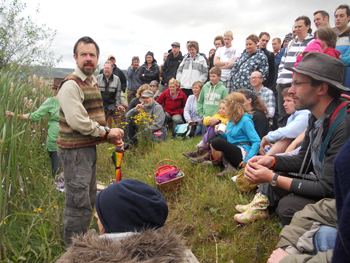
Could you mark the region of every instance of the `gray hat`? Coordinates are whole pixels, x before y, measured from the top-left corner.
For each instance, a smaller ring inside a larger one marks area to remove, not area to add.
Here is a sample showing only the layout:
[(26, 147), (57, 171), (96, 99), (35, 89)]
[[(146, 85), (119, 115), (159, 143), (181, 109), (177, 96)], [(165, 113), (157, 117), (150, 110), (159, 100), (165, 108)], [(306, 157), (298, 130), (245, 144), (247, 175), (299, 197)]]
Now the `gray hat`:
[(150, 90), (146, 90), (144, 91), (143, 92), (141, 98), (146, 97), (154, 97), (154, 93)]
[(312, 51), (307, 53), (298, 65), (297, 68), (285, 67), (285, 69), (298, 73), (306, 75), (312, 78), (326, 83), (336, 88), (346, 91), (350, 91), (350, 89), (343, 86), (343, 83), (346, 69), (344, 65), (340, 60), (326, 54)]
[(172, 43), (171, 46), (175, 46), (180, 47), (180, 43), (175, 41), (175, 42)]

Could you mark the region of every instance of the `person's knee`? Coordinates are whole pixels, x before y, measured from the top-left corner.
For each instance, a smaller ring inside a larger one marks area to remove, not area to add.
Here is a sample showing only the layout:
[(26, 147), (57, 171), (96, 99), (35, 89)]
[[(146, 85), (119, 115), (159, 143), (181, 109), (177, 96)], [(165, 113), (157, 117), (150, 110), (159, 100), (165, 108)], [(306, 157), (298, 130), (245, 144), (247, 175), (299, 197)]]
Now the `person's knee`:
[(287, 225), (290, 224), (295, 212), (297, 212), (295, 207), (293, 205), (293, 200), (290, 200), (290, 197), (289, 199), (288, 196), (281, 199), (278, 204), (278, 209), (275, 211), (278, 211), (278, 215), (280, 218), (283, 224)]

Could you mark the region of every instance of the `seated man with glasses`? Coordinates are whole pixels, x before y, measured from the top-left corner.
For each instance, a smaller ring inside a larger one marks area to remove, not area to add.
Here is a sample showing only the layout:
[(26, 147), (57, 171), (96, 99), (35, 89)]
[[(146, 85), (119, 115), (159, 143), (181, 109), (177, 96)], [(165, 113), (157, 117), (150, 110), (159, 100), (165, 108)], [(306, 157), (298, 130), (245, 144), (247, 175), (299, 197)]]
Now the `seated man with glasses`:
[(292, 85), (288, 92), (292, 96), (296, 110), (310, 110), (311, 114), (301, 149), (297, 155), (289, 156), (285, 155), (263, 156), (255, 156), (248, 161), (245, 170), (245, 177), (248, 182), (260, 184), (253, 201), (247, 205), (238, 205), (234, 208), (241, 213), (235, 215), (234, 219), (241, 223), (247, 223), (268, 217), (268, 206), (276, 208), (276, 213), (281, 219), (283, 224), (289, 224), (295, 212), (302, 210), (308, 204), (313, 204), (324, 198), (334, 198), (333, 167), (333, 161), (350, 136), (350, 114), (346, 114), (349, 102), (341, 97), (342, 92), (350, 90), (342, 85), (344, 77), (345, 67), (339, 60), (319, 52), (309, 52), (303, 59), (296, 68), (287, 67), (286, 69), (294, 72)]

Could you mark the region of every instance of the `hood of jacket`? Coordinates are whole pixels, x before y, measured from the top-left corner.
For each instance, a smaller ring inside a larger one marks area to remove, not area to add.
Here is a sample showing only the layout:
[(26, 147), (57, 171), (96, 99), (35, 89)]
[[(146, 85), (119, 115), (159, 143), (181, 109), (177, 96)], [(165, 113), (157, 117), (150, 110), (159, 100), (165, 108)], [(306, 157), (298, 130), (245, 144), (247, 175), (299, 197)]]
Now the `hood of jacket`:
[(173, 52), (170, 52), (168, 56), (168, 59), (175, 60), (182, 60), (183, 58), (181, 51), (179, 51), (179, 53), (175, 58)]
[(81, 235), (73, 239), (73, 242), (66, 252), (57, 262), (117, 262), (130, 263), (143, 262), (151, 263), (160, 262), (164, 263), (177, 262), (181, 262), (186, 256), (186, 250), (185, 241), (183, 240), (171, 230), (166, 230), (162, 228), (156, 230), (147, 230), (143, 231), (138, 234), (131, 235), (122, 239), (100, 238), (95, 231), (89, 231), (86, 235)]

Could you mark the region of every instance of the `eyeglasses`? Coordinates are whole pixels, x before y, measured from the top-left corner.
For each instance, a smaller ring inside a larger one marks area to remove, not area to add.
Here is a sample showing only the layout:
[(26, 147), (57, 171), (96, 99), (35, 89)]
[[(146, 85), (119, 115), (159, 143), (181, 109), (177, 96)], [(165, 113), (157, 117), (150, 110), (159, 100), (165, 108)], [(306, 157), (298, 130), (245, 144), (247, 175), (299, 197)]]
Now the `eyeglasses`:
[(263, 77), (251, 77), (250, 80), (254, 80), (262, 78)]
[(157, 87), (157, 85), (149, 85), (152, 87)]
[(303, 84), (310, 83), (312, 82), (300, 82), (294, 81), (290, 84), (293, 84), (291, 85), (297, 88), (301, 86)]

